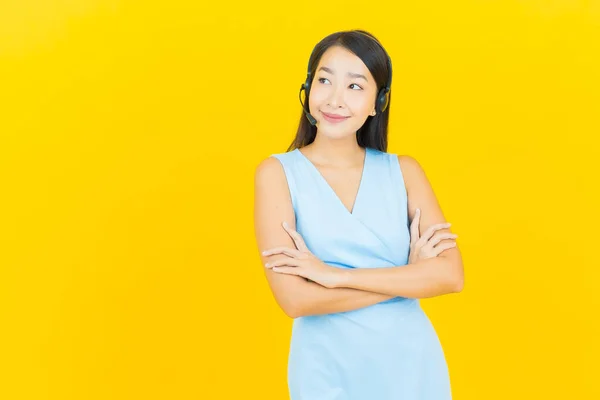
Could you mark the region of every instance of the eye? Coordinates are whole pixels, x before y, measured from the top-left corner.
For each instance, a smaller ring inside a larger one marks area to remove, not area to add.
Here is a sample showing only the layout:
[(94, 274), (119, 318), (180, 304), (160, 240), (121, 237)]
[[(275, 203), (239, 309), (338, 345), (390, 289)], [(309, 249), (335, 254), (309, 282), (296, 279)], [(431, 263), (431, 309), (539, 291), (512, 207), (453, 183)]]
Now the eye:
[[(321, 83), (325, 84), (324, 80), (325, 81), (329, 82), (330, 81), (326, 78), (320, 77), (322, 78), (318, 78), (318, 82)], [(362, 90), (362, 87), (358, 85), (353, 83), (353, 84), (349, 85), (351, 86), (349, 87), (356, 86), (357, 89), (352, 89), (355, 90)]]

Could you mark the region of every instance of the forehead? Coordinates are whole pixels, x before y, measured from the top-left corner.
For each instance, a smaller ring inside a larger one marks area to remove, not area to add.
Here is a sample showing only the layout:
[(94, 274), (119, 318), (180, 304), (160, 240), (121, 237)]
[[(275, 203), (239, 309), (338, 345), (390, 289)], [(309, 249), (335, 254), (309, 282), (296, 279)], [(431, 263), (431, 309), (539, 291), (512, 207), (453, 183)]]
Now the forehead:
[(362, 73), (364, 74), (369, 73), (368, 69), (361, 59), (353, 53), (345, 48), (340, 46), (332, 46), (325, 51), (318, 63), (317, 69), (322, 66), (328, 66), (337, 71), (339, 69), (343, 71), (349, 71), (357, 73)]

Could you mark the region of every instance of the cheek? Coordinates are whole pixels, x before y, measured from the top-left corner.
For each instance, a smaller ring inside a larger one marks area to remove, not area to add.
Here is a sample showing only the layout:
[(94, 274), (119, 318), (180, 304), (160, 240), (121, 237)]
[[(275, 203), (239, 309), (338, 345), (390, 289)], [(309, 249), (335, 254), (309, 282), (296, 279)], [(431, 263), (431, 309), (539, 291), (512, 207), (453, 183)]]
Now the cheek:
[(321, 105), (324, 101), (326, 101), (328, 95), (327, 90), (324, 89), (320, 87), (313, 87), (310, 92), (309, 99), (309, 105), (312, 107), (317, 107)]
[(364, 114), (368, 114), (371, 112), (374, 105), (374, 98), (371, 96), (364, 93), (358, 93), (352, 96), (348, 96), (346, 103), (349, 108), (354, 112), (352, 113), (359, 115)]

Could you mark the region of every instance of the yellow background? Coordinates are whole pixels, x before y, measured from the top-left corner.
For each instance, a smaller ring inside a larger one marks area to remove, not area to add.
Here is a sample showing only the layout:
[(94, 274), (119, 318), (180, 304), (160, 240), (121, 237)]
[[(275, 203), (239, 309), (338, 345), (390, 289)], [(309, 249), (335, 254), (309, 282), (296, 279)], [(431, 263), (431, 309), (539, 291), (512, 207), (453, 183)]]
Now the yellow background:
[(287, 3), (104, 0), (68, 1), (3, 0), (0, 4), (0, 344), (0, 399), (243, 399), (255, 394), (260, 399), (287, 399), (286, 364), (291, 322), (277, 307), (266, 284), (253, 235), (253, 173), (258, 162), (273, 153), (284, 151), (293, 138), (300, 114), (297, 91), (305, 78), (307, 58), (316, 42), (333, 31), (358, 28), (374, 32), (391, 54), (394, 70), (389, 152), (413, 155), (427, 171), (448, 220), (452, 222), (465, 260), (466, 284), (463, 293), (422, 301), (444, 345), (456, 399), (599, 399), (600, 330), (598, 326), (598, 176), (600, 120), (600, 1), (549, 1), (305, 2)]

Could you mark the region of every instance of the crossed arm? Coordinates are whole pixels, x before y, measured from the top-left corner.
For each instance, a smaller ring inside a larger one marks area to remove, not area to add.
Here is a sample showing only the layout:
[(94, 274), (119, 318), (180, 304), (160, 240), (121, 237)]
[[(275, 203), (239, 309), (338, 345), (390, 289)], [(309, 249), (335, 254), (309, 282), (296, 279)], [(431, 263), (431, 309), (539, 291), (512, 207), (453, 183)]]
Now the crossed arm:
[[(344, 287), (328, 288), (294, 275), (280, 274), (265, 268), (266, 276), (276, 301), (286, 314), (292, 318), (309, 315), (315, 315), (348, 311), (375, 304), (397, 296), (420, 298), (437, 296), (462, 290), (462, 262), (458, 246), (446, 250), (437, 257), (424, 260), (409, 265), (388, 268), (356, 269), (348, 271), (344, 281)], [(259, 248), (264, 249), (280, 246), (294, 248), (294, 242), (287, 232), (281, 229), (281, 221), (289, 221), (294, 230), (294, 216), (285, 175), (281, 165), (276, 158), (268, 158), (257, 167), (255, 178), (255, 232)], [(444, 217), (429, 183), (421, 167), (414, 159), (407, 156), (398, 156), (401, 166), (408, 194), (408, 205), (409, 219), (413, 218), (417, 207), (421, 208), (420, 231), (434, 224), (444, 222)], [(261, 256), (263, 264), (281, 257), (277, 255)]]

